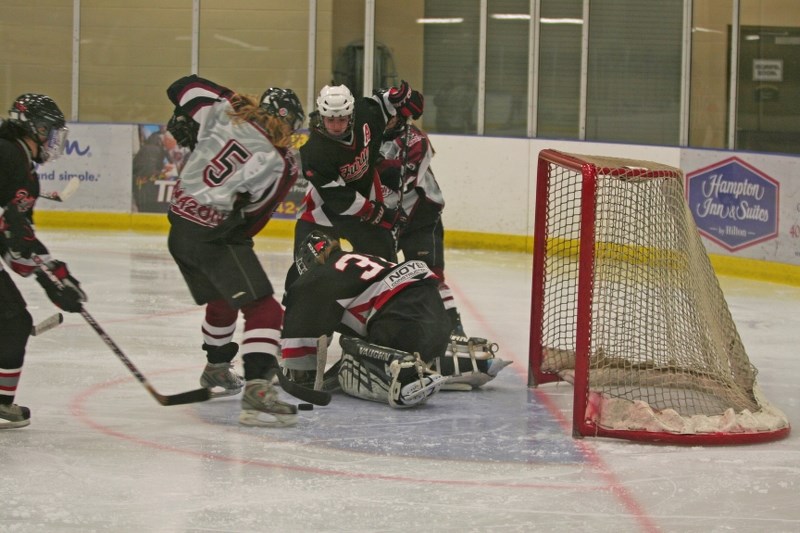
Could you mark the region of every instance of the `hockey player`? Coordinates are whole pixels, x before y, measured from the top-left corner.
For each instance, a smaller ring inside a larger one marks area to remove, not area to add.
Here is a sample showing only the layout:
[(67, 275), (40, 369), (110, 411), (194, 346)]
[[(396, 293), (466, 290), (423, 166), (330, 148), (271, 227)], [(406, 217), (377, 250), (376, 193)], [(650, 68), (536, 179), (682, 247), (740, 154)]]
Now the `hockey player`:
[(461, 343), (450, 337), (450, 325), (438, 289), (438, 280), (423, 261), (414, 260), (396, 264), (376, 256), (343, 251), (337, 242), (316, 229), (306, 237), (297, 253), (296, 266), (302, 274), (284, 295), (285, 313), (281, 344), (284, 367), (295, 382), (308, 386), (316, 381), (318, 338), (324, 335), (330, 338), (334, 331), (341, 333), (342, 358), (337, 364), (338, 383), (345, 392), (355, 397), (387, 403), (394, 407), (410, 407), (424, 402), (447, 382), (442, 374), (453, 375), (463, 391), (491, 380), (505, 364), (494, 366), (494, 374), (489, 373), (494, 346), (471, 338)]
[[(176, 80), (167, 90), (168, 98), (177, 106), (169, 128), (173, 132), (183, 128), (188, 136), (196, 134), (196, 145), (181, 173), (175, 188), (168, 215), (171, 226), (168, 243), (170, 251), (180, 269), (196, 303), (205, 306), (205, 318), (202, 325), (203, 345), (208, 361), (200, 380), (201, 385), (214, 390), (216, 395), (233, 395), (245, 388), (239, 422), (244, 425), (273, 427), (293, 425), (296, 421), (296, 406), (281, 401), (270, 383), (277, 370), (283, 308), (275, 298), (273, 288), (253, 249), (253, 236), (263, 228), (296, 180), (299, 172), (296, 156), (290, 148), (291, 136), (303, 124), (304, 112), (296, 94), (290, 89), (269, 88), (258, 98), (233, 92), (208, 80), (193, 75)], [(245, 383), (232, 369), (232, 361), (239, 348), (233, 340), (239, 310), (245, 318), (242, 351)]]
[[(336, 238), (345, 237), (356, 251), (395, 260), (396, 254), (393, 230), (404, 223), (405, 217), (403, 211), (385, 205), (379, 177), (375, 168), (387, 120), (395, 115), (420, 117), (423, 109), (423, 96), (403, 81), (398, 88), (377, 91), (373, 96), (356, 99), (345, 85), (323, 87), (317, 99), (317, 109), (310, 117), (310, 133), (308, 141), (301, 149), (304, 175), (310, 184), (299, 211), (294, 234), (295, 251), (311, 230), (318, 229)], [(285, 287), (290, 286), (298, 274), (294, 267), (288, 272)]]
[(398, 249), (403, 252), (404, 260), (419, 259), (425, 262), (440, 279), (439, 289), (451, 322), (453, 334), (466, 337), (451, 290), (445, 281), (444, 266), (444, 232), (441, 216), (445, 204), (442, 192), (430, 166), (434, 152), (428, 136), (409, 120), (398, 115), (390, 119), (385, 130), (381, 150), (383, 158), (378, 165), (381, 181), (397, 192), (390, 193), (391, 199), (386, 198), (389, 205), (396, 205), (402, 201), (401, 207), (408, 217), (408, 221), (398, 232)]
[[(65, 263), (52, 259), (47, 249), (35, 235), (33, 221), (33, 211), (40, 189), (36, 166), (60, 156), (65, 146), (67, 134), (64, 115), (53, 100), (45, 95), (28, 93), (16, 98), (9, 112), (9, 118), (0, 125), (0, 254), (11, 269), (23, 277), (34, 275), (52, 301), (66, 312), (79, 312), (86, 297), (77, 280), (71, 276)], [(25, 427), (30, 424), (30, 409), (13, 403), (22, 370), (27, 343), (32, 327), (32, 318), (26, 307), (26, 303), (8, 272), (0, 265), (0, 429)], [(38, 268), (33, 254), (46, 263), (47, 267), (62, 283), (58, 286)]]

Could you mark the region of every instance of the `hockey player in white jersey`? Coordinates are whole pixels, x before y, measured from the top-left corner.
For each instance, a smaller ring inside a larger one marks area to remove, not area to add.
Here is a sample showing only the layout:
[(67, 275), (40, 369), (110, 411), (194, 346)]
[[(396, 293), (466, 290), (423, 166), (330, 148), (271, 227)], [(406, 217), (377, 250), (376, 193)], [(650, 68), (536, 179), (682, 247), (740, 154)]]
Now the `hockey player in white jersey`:
[(398, 115), (390, 119), (384, 132), (381, 150), (382, 159), (377, 166), (382, 181), (389, 189), (385, 200), (389, 206), (402, 202), (402, 209), (407, 214), (408, 222), (398, 230), (397, 245), (405, 260), (416, 259), (423, 260), (440, 279), (439, 288), (455, 335), (466, 337), (459, 312), (456, 307), (452, 291), (445, 281), (444, 230), (441, 217), (445, 204), (442, 192), (431, 168), (431, 160), (435, 152), (427, 135), (408, 118)]
[[(205, 317), (202, 325), (203, 345), (208, 361), (199, 382), (217, 395), (238, 394), (244, 386), (240, 424), (260, 426), (287, 426), (296, 423), (296, 406), (281, 401), (270, 383), (277, 369), (283, 311), (270, 282), (253, 249), (253, 236), (263, 228), (296, 180), (299, 172), (296, 155), (290, 147), (292, 134), (303, 125), (304, 113), (297, 96), (289, 89), (269, 88), (259, 98), (237, 93), (195, 75), (176, 80), (167, 90), (168, 97), (176, 106), (169, 131), (184, 131), (189, 138), (181, 142), (196, 143), (175, 187), (168, 215), (170, 223), (169, 248), (197, 304), (205, 306)], [(241, 352), (244, 369), (244, 382), (233, 370), (232, 362), (239, 349), (233, 338), (239, 311), (245, 319)]]

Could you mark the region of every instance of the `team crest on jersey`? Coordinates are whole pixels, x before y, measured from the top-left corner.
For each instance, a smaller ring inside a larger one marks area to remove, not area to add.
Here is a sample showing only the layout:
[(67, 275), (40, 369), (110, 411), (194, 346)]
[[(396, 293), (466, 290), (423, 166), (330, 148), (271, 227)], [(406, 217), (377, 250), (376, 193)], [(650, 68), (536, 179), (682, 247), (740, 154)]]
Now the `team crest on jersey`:
[(344, 165), (339, 169), (340, 175), (345, 182), (351, 182), (360, 179), (366, 172), (368, 166), (369, 154), (369, 146), (365, 146), (352, 163)]

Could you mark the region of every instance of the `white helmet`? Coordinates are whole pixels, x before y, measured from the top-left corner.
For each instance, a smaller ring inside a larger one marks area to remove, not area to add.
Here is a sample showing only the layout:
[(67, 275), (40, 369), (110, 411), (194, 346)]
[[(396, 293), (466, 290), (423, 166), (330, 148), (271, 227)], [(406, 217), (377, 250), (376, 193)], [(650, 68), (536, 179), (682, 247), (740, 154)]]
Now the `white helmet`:
[(319, 113), (322, 117), (339, 117), (348, 116), (353, 114), (355, 100), (351, 92), (345, 85), (333, 86), (326, 85), (321, 90), (316, 102)]

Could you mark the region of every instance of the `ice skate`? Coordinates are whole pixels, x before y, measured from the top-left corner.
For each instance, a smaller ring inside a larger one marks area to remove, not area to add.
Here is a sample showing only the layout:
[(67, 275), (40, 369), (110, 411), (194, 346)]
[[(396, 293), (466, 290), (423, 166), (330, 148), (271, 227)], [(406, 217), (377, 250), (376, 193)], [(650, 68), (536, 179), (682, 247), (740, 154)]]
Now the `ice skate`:
[(30, 424), (30, 410), (26, 407), (13, 404), (0, 404), (0, 429), (8, 429), (19, 428), (27, 426)]
[(277, 391), (271, 383), (271, 379), (256, 379), (246, 381), (244, 394), (242, 398), (242, 409), (239, 419), (240, 424), (248, 426), (269, 427), (283, 427), (295, 425), (297, 417), (297, 407), (279, 400)]
[(202, 387), (210, 389), (212, 398), (236, 395), (244, 388), (244, 380), (233, 369), (233, 361), (239, 346), (235, 343), (229, 343), (222, 346), (211, 346), (205, 343), (202, 348), (207, 352), (209, 361), (205, 367), (200, 379), (200, 383)]
[(200, 379), (201, 386), (210, 389), (212, 398), (235, 395), (239, 393), (244, 386), (244, 379), (234, 372), (232, 363), (218, 363), (216, 364), (208, 363), (205, 367)]

